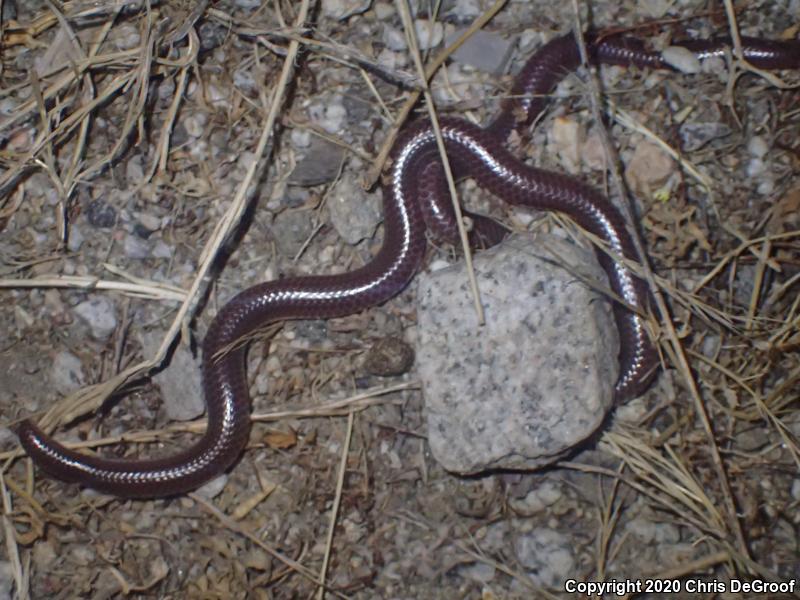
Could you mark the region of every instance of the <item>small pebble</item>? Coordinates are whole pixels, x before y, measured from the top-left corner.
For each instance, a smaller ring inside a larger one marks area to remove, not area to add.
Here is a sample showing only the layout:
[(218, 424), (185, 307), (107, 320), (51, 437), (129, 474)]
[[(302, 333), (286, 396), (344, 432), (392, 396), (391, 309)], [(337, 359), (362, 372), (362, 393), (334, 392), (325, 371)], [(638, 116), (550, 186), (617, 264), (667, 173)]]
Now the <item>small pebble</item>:
[(751, 136), (747, 146), (748, 151), (754, 158), (763, 159), (769, 150), (769, 145), (763, 137), (759, 135)]
[(368, 353), (364, 365), (365, 370), (371, 374), (384, 377), (399, 376), (409, 371), (414, 361), (414, 352), (410, 345), (398, 337), (386, 337), (381, 339), (371, 347)]
[(185, 130), (188, 135), (194, 138), (199, 138), (204, 132), (208, 117), (206, 113), (202, 112), (196, 112), (183, 119), (182, 123)]
[(219, 495), (223, 490), (228, 480), (228, 474), (223, 474), (208, 482), (196, 490), (195, 493), (201, 497), (210, 500)]
[(114, 34), (111, 39), (115, 46), (120, 50), (129, 50), (135, 48), (140, 44), (141, 38), (138, 28), (131, 24), (123, 24), (114, 29)]
[(129, 234), (126, 235), (123, 244), (124, 252), (127, 258), (138, 260), (142, 260), (150, 257), (150, 248), (148, 243), (144, 240), (134, 235)]
[(675, 3), (675, 0), (639, 0), (638, 4), (642, 12), (650, 18), (653, 19), (659, 19), (663, 18)]
[(81, 228), (74, 224), (68, 230), (67, 248), (71, 252), (77, 252), (80, 248), (84, 242), (85, 238), (82, 232)]
[(200, 40), (201, 51), (206, 52), (215, 48), (222, 44), (229, 32), (227, 27), (219, 23), (207, 20), (203, 20), (198, 29), (198, 36)]
[(793, 480), (791, 488), (791, 494), (792, 498), (796, 501), (800, 501), (800, 478)]
[(432, 22), (427, 19), (417, 19), (415, 22), (415, 27), (418, 45), (420, 50), (428, 50), (437, 46), (441, 43), (444, 37), (444, 26), (438, 21)]
[(93, 297), (75, 306), (73, 310), (89, 327), (92, 335), (95, 339), (102, 341), (107, 340), (117, 327), (114, 304), (105, 296), (93, 296)]
[(372, 0), (322, 0), (321, 5), (321, 14), (325, 17), (340, 20), (344, 20), (354, 15), (363, 13), (369, 9)]
[(554, 120), (548, 136), (549, 145), (553, 147), (565, 169), (570, 173), (574, 173), (578, 172), (581, 162), (581, 153), (582, 145), (585, 133), (580, 123), (575, 119), (571, 117), (557, 117)]
[(352, 176), (343, 176), (336, 185), (329, 198), (328, 204), (331, 222), (334, 227), (347, 243), (354, 245), (366, 238), (371, 238), (382, 218), (381, 204), (378, 193), (369, 193), (363, 190)]
[(541, 485), (530, 492), (522, 500), (512, 499), (509, 500), (509, 505), (517, 514), (528, 516), (544, 510), (548, 507), (560, 501), (563, 497), (563, 493), (561, 489), (551, 482), (545, 481)]
[(650, 191), (653, 187), (663, 184), (676, 168), (673, 159), (658, 146), (650, 141), (642, 140), (635, 148), (632, 156), (628, 161), (625, 171), (625, 175), (635, 191)]
[(589, 134), (583, 144), (580, 156), (585, 166), (593, 170), (602, 171), (606, 169), (608, 163), (607, 158), (607, 153), (601, 135), (595, 131)]
[(285, 256), (292, 258), (299, 252), (312, 232), (311, 214), (308, 211), (285, 211), (278, 214), (275, 218), (271, 227), (271, 230), (274, 237), (279, 251)]
[(306, 129), (293, 128), (291, 129), (289, 138), (292, 144), (292, 146), (298, 149), (303, 149), (307, 148), (311, 145), (312, 135), (310, 131)]
[(407, 48), (406, 39), (404, 34), (401, 30), (388, 26), (383, 27), (382, 40), (383, 42), (388, 49), (396, 52), (405, 51)]
[(82, 363), (78, 357), (67, 351), (61, 351), (54, 356), (50, 374), (50, 379), (57, 391), (61, 394), (65, 396), (85, 385), (85, 378), (82, 367)]
[(692, 74), (701, 72), (702, 66), (700, 61), (694, 53), (688, 49), (680, 46), (672, 46), (662, 50), (662, 56), (665, 62), (679, 71), (688, 74)]
[(477, 562), (460, 568), (458, 572), (463, 577), (469, 580), (481, 583), (490, 583), (495, 577), (497, 570), (493, 565), (482, 562)]
[(135, 215), (135, 216), (139, 224), (141, 224), (143, 227), (151, 232), (155, 232), (161, 228), (162, 220), (160, 217), (153, 215), (145, 213), (139, 213)]
[(137, 154), (128, 159), (126, 163), (126, 179), (128, 180), (129, 184), (135, 186), (142, 182), (144, 176), (143, 159), (141, 155)]
[(573, 554), (574, 542), (571, 538), (553, 529), (540, 527), (517, 537), (514, 544), (514, 549), (520, 564), (527, 570), (529, 575), (537, 584), (548, 587), (555, 588), (562, 586), (565, 579), (574, 575), (576, 567), (576, 561)]
[(447, 14), (452, 16), (461, 22), (467, 22), (479, 16), (485, 9), (480, 0), (454, 0), (451, 5), (447, 10)]
[(89, 202), (86, 209), (86, 215), (89, 222), (93, 227), (100, 228), (110, 228), (115, 225), (117, 218), (117, 210), (102, 199), (96, 199)]
[(328, 133), (335, 134), (342, 131), (347, 119), (347, 112), (342, 100), (341, 96), (336, 95), (330, 98), (328, 102), (313, 104), (308, 108), (309, 117), (311, 121)]
[(258, 85), (250, 68), (243, 68), (235, 70), (233, 77), (234, 85), (239, 89), (250, 94), (257, 91)]
[(713, 140), (729, 136), (732, 130), (728, 125), (720, 122), (686, 122), (680, 126), (680, 133), (684, 151), (689, 152), (693, 152), (700, 149), (708, 143)]
[(230, 108), (230, 95), (228, 90), (215, 83), (211, 83), (207, 87), (206, 91), (208, 100), (211, 105), (220, 110), (226, 110)]

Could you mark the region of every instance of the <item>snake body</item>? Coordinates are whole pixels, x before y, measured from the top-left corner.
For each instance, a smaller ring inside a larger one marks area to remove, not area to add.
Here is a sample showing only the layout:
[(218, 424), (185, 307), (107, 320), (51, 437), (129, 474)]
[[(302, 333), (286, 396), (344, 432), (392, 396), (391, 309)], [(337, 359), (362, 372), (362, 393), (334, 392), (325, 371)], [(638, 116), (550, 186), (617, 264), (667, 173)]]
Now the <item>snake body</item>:
[[(426, 225), (443, 238), (455, 238), (455, 222), (431, 124), (419, 121), (402, 131), (393, 148), (389, 181), (384, 187), (384, 237), (382, 247), (372, 261), (357, 270), (342, 274), (281, 279), (253, 286), (234, 297), (215, 317), (204, 340), (202, 370), (209, 427), (196, 444), (170, 457), (144, 460), (110, 459), (66, 449), (28, 420), (18, 426), (18, 436), (26, 452), (42, 470), (60, 479), (122, 497), (162, 497), (188, 492), (225, 471), (238, 459), (248, 440), (250, 429), (250, 401), (245, 369), (245, 349), (241, 346), (225, 354), (219, 352), (268, 323), (289, 319), (321, 319), (351, 314), (389, 300), (406, 286), (422, 263), (426, 246)], [(451, 117), (441, 119), (441, 131), (455, 177), (472, 177), (481, 186), (509, 203), (564, 213), (605, 242), (613, 254), (640, 261), (623, 217), (605, 196), (571, 177), (530, 167), (509, 153), (505, 143), (510, 132), (528, 127), (544, 109), (547, 97), (562, 78), (582, 63), (577, 41), (570, 33), (546, 44), (525, 64), (495, 119), (485, 128)], [(656, 352), (646, 333), (642, 317), (615, 302), (614, 314), (621, 338), (620, 373), (614, 392), (619, 400), (635, 397), (648, 385), (658, 365)], [(586, 35), (587, 54), (591, 62), (667, 69), (661, 53), (647, 50), (641, 40), (622, 36), (602, 37)], [(800, 69), (800, 41), (784, 42), (743, 38), (744, 58), (761, 69)], [(610, 287), (625, 303), (643, 315), (648, 310), (648, 295), (645, 284), (604, 252), (597, 253), (609, 277)], [(700, 59), (727, 54), (731, 45), (728, 39), (681, 42)], [(503, 234), (487, 220), (476, 221), (476, 236), (493, 244)]]

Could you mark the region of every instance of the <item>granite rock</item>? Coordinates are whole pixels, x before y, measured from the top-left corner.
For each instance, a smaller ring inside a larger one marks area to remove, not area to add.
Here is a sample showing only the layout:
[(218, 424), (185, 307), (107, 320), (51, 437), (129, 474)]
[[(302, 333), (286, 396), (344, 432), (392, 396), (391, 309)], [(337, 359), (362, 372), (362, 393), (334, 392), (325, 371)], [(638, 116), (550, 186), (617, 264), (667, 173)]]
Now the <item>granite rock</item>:
[(425, 394), (429, 441), (434, 456), (447, 470), (467, 474), (496, 468), (527, 469), (552, 463), (593, 433), (602, 422), (613, 401), (613, 391), (618, 371), (618, 334), (607, 300), (584, 284), (575, 273), (608, 286), (593, 252), (551, 235), (516, 236), (494, 248), (477, 255), (474, 264), (487, 324), (479, 327), (463, 264), (420, 275), (417, 290), (418, 313), (417, 366)]

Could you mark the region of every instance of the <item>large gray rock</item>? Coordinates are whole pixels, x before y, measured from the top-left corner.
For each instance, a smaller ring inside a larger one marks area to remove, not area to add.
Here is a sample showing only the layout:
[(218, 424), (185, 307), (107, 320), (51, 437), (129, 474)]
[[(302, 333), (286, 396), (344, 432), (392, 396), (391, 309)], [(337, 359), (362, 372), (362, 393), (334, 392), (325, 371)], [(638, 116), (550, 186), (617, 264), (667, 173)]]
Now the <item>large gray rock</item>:
[(515, 236), (496, 248), (478, 254), (474, 263), (487, 323), (479, 327), (463, 264), (419, 276), (417, 293), (419, 326), (417, 363), (426, 401), (429, 441), (434, 456), (447, 470), (467, 474), (495, 468), (531, 469), (555, 461), (595, 431), (612, 405), (614, 384), (617, 377), (618, 334), (607, 300), (580, 281), (574, 272), (607, 285), (605, 275), (592, 252), (550, 235)]

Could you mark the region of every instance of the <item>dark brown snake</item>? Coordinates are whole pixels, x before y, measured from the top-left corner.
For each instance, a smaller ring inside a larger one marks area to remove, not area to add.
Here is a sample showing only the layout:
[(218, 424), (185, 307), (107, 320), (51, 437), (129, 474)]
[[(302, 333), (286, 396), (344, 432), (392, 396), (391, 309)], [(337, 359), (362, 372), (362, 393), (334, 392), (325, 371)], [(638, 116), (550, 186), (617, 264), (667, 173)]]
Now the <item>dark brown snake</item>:
[[(361, 268), (345, 274), (293, 278), (263, 283), (244, 290), (224, 306), (213, 321), (204, 340), (202, 371), (208, 418), (208, 429), (195, 445), (170, 457), (148, 460), (107, 459), (70, 450), (50, 438), (29, 420), (17, 427), (22, 446), (38, 466), (55, 477), (123, 497), (161, 497), (188, 492), (228, 469), (242, 453), (250, 433), (250, 401), (245, 370), (245, 348), (241, 346), (215, 360), (218, 352), (267, 323), (289, 319), (318, 319), (347, 315), (387, 301), (404, 289), (422, 263), (426, 246), (426, 224), (444, 238), (454, 239), (455, 222), (432, 128), (428, 122), (419, 122), (402, 131), (393, 149), (389, 182), (384, 188), (384, 241), (374, 260)], [(508, 134), (529, 126), (543, 110), (547, 96), (564, 76), (581, 65), (579, 48), (572, 33), (549, 42), (530, 59), (515, 80), (511, 94), (492, 123), (483, 128), (456, 118), (442, 118), (440, 128), (455, 177), (472, 177), (481, 186), (509, 203), (563, 213), (606, 243), (612, 252), (638, 262), (639, 258), (623, 217), (608, 200), (586, 185), (567, 176), (532, 168), (511, 155), (505, 145)], [(620, 374), (614, 391), (618, 400), (635, 397), (646, 388), (658, 366), (657, 356), (640, 316), (617, 304), (614, 312), (621, 339)], [(594, 63), (669, 69), (659, 52), (646, 50), (642, 41), (628, 37), (587, 35), (588, 58)], [(782, 42), (743, 38), (743, 54), (752, 65), (762, 69), (800, 69), (800, 40)], [(597, 252), (614, 292), (635, 310), (646, 315), (649, 298), (646, 285), (621, 264)], [(678, 43), (701, 59), (729, 55), (730, 41), (719, 39)], [(487, 220), (478, 219), (476, 235), (493, 244), (500, 236)]]

